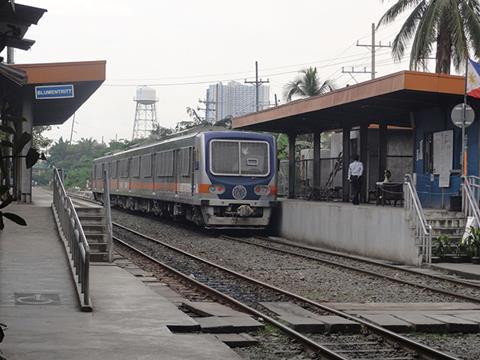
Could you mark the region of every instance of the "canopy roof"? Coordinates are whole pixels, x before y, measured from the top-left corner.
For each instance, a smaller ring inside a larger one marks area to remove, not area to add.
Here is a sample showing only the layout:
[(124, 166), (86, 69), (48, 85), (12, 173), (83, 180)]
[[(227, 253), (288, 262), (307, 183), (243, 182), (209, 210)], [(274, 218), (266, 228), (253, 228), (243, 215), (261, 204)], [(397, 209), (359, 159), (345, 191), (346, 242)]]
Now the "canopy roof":
[(403, 71), (372, 80), (350, 86), (330, 92), (326, 94), (295, 101), (273, 108), (259, 112), (246, 115), (232, 119), (232, 127), (236, 129), (242, 129), (290, 133), (304, 133), (342, 128), (344, 126), (355, 126), (374, 123), (401, 126), (411, 126), (410, 113), (416, 110), (440, 106), (449, 107), (463, 101), (465, 77), (407, 71)]
[(30, 6), (12, 3), (8, 0), (0, 0), (0, 53), (6, 46), (27, 50), (35, 43), (35, 41), (23, 38), (31, 24), (37, 24), (40, 19), (47, 10)]
[[(75, 62), (32, 64), (19, 64), (13, 65), (14, 68), (25, 71), (27, 77), (27, 81), (23, 88), (19, 87), (17, 91), (22, 94), (24, 99), (29, 98), (33, 99), (33, 125), (48, 125), (61, 124), (71, 117), (76, 110), (98, 89), (105, 79), (105, 73), (106, 61), (89, 61), (87, 62)], [(74, 91), (74, 97), (58, 99), (35, 99), (35, 87), (43, 85), (61, 85), (63, 84), (73, 85)]]

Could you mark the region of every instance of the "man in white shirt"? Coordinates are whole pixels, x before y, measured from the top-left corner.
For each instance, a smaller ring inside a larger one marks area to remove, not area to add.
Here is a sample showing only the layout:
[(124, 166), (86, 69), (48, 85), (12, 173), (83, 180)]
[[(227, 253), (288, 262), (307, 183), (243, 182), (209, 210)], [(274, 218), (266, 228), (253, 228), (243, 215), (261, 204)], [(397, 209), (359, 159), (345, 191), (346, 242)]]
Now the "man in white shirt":
[(352, 203), (355, 205), (359, 205), (361, 186), (361, 177), (363, 174), (363, 164), (359, 160), (359, 156), (356, 154), (354, 157), (354, 161), (349, 165), (348, 172), (348, 179), (352, 185), (353, 199)]

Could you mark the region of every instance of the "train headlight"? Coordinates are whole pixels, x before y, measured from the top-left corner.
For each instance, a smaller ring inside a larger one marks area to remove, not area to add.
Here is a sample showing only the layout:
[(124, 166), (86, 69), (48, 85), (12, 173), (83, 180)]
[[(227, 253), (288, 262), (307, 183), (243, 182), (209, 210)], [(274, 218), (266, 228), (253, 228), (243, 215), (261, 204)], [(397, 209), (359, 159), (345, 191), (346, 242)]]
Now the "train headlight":
[(254, 192), (256, 195), (263, 196), (269, 195), (271, 190), (269, 186), (267, 185), (256, 185), (254, 188)]
[(225, 192), (225, 188), (224, 185), (219, 184), (217, 185), (213, 184), (209, 186), (209, 192), (213, 194), (223, 194)]

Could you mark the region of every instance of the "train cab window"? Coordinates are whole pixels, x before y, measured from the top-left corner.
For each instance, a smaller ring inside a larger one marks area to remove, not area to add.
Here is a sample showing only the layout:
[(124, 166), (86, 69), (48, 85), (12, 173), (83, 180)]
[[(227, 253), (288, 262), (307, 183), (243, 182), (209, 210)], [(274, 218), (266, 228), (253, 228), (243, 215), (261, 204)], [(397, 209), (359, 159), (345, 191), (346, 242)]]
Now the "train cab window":
[(174, 162), (174, 155), (173, 151), (162, 151), (164, 152), (160, 152), (156, 153), (156, 158), (155, 162), (156, 174), (157, 177), (168, 177), (173, 176)]
[(268, 164), (268, 144), (264, 142), (240, 142), (240, 170), (241, 174), (256, 175), (265, 175), (269, 173)]
[(128, 169), (128, 165), (129, 159), (124, 158), (126, 159), (121, 159), (119, 163), (119, 176), (123, 178), (127, 178), (129, 176)]
[(140, 157), (138, 156), (131, 158), (131, 164), (130, 173), (131, 177), (140, 177)]
[(270, 172), (269, 163), (269, 143), (262, 141), (247, 141), (241, 140), (237, 141), (227, 140), (213, 140), (210, 145), (211, 171), (214, 175), (239, 176), (267, 176)]
[(148, 155), (141, 156), (141, 167), (140, 165), (141, 172), (141, 176), (144, 178), (151, 177), (152, 175), (152, 154), (146, 154)]
[(211, 170), (213, 174), (220, 175), (239, 175), (239, 158), (238, 151), (239, 143), (236, 141), (225, 141), (215, 140), (211, 142)]

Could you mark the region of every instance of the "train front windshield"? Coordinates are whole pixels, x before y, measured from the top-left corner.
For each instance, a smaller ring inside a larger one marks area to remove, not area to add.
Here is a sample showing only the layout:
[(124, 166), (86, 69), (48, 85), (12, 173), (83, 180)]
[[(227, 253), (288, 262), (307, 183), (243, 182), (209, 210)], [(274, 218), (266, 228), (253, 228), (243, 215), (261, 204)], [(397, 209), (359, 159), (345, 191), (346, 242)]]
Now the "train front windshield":
[(212, 140), (210, 144), (210, 152), (211, 156), (210, 169), (211, 173), (215, 175), (232, 176), (266, 176), (270, 174), (269, 143), (264, 141), (232, 140)]

